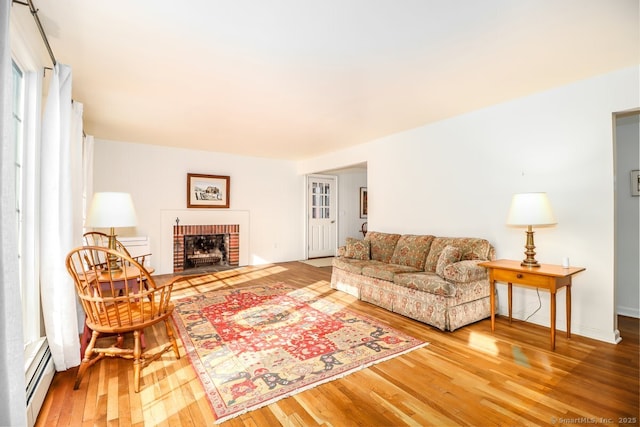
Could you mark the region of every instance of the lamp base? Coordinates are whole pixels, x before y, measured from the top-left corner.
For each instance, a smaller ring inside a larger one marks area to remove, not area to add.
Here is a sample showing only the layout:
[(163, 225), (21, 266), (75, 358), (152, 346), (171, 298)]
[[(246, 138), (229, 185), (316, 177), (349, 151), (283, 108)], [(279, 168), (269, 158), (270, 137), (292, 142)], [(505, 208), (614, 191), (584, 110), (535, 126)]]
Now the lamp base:
[[(118, 258), (112, 254), (108, 254), (107, 257), (108, 265), (108, 269), (113, 272), (119, 272), (122, 270), (120, 265), (117, 263)], [(116, 241), (116, 237), (114, 227), (111, 227), (109, 237), (108, 244), (108, 248), (115, 251), (117, 250)]]
[(526, 259), (521, 262), (521, 266), (526, 267), (534, 268), (536, 267), (540, 267), (540, 264), (534, 259), (532, 260)]
[(534, 242), (534, 233), (531, 226), (529, 224), (526, 234), (527, 238), (526, 239), (525, 252), (526, 258), (522, 261), (521, 266), (533, 268), (540, 267), (540, 265), (535, 258), (536, 252), (534, 251), (535, 247)]

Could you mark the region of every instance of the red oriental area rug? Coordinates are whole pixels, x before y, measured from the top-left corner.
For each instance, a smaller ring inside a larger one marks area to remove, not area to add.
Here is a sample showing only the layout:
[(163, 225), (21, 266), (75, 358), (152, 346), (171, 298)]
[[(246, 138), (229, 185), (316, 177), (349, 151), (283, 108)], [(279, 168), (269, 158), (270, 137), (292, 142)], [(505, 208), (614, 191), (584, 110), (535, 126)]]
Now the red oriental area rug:
[(342, 306), (320, 298), (312, 291), (290, 287), (284, 284), (271, 285), (229, 290), (218, 290), (177, 300), (173, 317), (189, 357), (208, 395), (218, 423), (318, 385), (341, 377), (371, 365), (424, 346), (428, 344), (387, 327), (373, 319), (353, 313)]

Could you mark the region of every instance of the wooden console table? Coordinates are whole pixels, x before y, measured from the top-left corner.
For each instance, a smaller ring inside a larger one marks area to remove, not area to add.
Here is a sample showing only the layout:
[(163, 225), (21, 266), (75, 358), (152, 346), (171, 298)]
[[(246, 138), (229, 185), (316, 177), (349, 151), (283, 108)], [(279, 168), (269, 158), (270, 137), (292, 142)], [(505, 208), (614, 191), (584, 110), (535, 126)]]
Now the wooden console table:
[(556, 294), (558, 289), (566, 287), (566, 296), (567, 338), (571, 338), (571, 281), (574, 274), (586, 270), (581, 267), (571, 267), (565, 268), (559, 265), (542, 264), (538, 267), (522, 267), (520, 261), (506, 260), (499, 260), (479, 263), (478, 265), (485, 267), (489, 270), (491, 288), (490, 292), (491, 318), (491, 331), (495, 331), (495, 281), (508, 283), (508, 300), (509, 322), (512, 323), (512, 284), (516, 284), (544, 289), (550, 291), (551, 301), (550, 312), (551, 350), (555, 350), (556, 317)]

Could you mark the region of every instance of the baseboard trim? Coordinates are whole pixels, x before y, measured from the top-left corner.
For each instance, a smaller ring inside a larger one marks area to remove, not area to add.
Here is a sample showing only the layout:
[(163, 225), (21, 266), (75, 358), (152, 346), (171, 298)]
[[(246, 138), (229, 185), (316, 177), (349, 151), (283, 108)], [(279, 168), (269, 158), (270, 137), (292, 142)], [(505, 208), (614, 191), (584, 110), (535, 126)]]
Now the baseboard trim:
[(640, 318), (640, 309), (638, 308), (619, 306), (616, 307), (617, 311), (617, 314), (619, 315), (628, 316), (626, 317)]

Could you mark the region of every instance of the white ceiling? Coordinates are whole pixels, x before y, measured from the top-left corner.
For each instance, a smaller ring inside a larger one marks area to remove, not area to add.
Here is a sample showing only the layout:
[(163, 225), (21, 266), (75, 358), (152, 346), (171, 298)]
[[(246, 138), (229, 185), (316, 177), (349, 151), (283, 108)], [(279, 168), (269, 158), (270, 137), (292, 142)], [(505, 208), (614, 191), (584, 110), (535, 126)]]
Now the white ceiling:
[(640, 63), (639, 0), (128, 0), (33, 0), (57, 60), (73, 67), (73, 97), (84, 104), (85, 132), (101, 139), (145, 143), (295, 160), (311, 157), (585, 78)]

